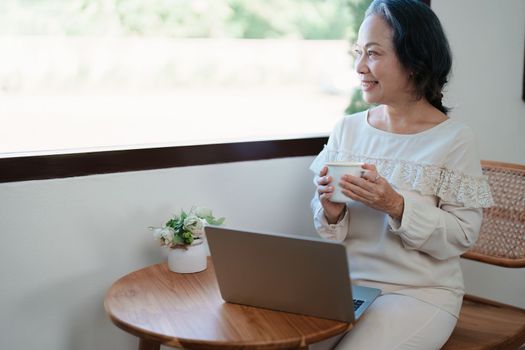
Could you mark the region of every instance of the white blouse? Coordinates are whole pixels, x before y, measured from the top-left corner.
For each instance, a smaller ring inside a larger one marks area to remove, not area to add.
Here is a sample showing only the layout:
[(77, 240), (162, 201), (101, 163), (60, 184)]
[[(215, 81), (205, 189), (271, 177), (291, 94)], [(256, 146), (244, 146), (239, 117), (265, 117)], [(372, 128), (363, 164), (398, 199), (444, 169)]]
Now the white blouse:
[(312, 204), (315, 228), (322, 237), (342, 242), (346, 245), (351, 274), (354, 283), (363, 284), (379, 287), (386, 293), (395, 293), (409, 295), (441, 308), (458, 317), (464, 291), (463, 279), (460, 267), (459, 256), (470, 248), (477, 239), (482, 217), (482, 208), (492, 206), (492, 200), (487, 179), (482, 173), (473, 133), (467, 126), (457, 121), (449, 119), (432, 128), (416, 134), (394, 134), (374, 128), (368, 122), (368, 112), (364, 111), (344, 118), (337, 123), (323, 151), (315, 159), (310, 168), (317, 176), (324, 164), (331, 161), (354, 161), (375, 164), (378, 171), (404, 198), (404, 209), (402, 221), (396, 221), (386, 214), (349, 199), (344, 217), (336, 224), (328, 224), (317, 194), (313, 197)]

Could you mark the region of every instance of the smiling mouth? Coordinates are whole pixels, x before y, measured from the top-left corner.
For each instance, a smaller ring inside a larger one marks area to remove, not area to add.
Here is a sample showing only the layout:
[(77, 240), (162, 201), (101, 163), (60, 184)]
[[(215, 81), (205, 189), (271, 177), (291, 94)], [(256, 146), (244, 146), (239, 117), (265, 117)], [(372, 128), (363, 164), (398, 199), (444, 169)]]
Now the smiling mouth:
[(361, 81), (361, 86), (364, 91), (371, 89), (377, 85), (378, 83), (378, 81)]

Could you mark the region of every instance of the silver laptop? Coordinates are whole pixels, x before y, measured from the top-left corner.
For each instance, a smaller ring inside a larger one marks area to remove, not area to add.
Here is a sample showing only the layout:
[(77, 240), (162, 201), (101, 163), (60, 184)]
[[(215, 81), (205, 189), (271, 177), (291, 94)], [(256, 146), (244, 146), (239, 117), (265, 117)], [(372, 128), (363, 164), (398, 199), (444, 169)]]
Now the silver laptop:
[(300, 236), (280, 235), (253, 232), (217, 227), (206, 227), (206, 235), (222, 298), (228, 302), (336, 320), (350, 323), (358, 319), (380, 293), (379, 289), (351, 285), (346, 252), (346, 247), (342, 244), (319, 239)]

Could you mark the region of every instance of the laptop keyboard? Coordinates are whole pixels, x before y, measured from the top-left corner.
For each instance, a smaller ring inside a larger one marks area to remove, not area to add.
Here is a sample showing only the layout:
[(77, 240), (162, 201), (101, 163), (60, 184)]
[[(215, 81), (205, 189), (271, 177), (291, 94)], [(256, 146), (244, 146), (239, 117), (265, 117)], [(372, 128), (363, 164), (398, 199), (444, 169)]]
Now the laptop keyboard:
[(364, 300), (354, 299), (353, 298), (354, 307), (354, 311), (356, 311), (364, 302)]

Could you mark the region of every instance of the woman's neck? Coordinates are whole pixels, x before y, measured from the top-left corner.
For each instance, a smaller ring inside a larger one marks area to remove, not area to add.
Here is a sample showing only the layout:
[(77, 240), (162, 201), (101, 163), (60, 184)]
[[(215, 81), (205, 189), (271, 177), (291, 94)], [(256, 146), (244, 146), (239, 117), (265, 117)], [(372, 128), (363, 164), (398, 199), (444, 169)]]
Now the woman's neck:
[(369, 117), (369, 123), (376, 128), (384, 131), (401, 134), (412, 134), (420, 132), (433, 127), (448, 119), (447, 116), (428, 103), (424, 98), (418, 101), (411, 101), (408, 103), (392, 105), (381, 105), (371, 111)]

